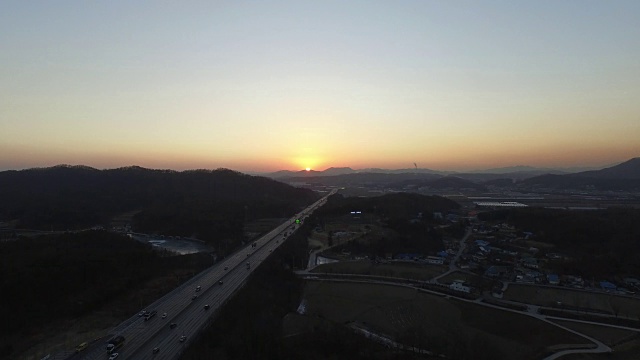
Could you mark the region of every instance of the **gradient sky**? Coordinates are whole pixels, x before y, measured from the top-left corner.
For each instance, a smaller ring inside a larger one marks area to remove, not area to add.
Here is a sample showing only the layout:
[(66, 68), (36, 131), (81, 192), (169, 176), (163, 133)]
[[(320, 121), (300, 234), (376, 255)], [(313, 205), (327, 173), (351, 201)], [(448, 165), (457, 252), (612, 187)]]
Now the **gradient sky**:
[(514, 165), (549, 166), (599, 166), (640, 156), (640, 1), (529, 1), (210, 1), (5, 1), (0, 2), (0, 169), (16, 169), (65, 163), (110, 168), (136, 164), (144, 167), (182, 169), (226, 167), (242, 171), (264, 171), (339, 166), (401, 168), (418, 167), (445, 170), (461, 170)]

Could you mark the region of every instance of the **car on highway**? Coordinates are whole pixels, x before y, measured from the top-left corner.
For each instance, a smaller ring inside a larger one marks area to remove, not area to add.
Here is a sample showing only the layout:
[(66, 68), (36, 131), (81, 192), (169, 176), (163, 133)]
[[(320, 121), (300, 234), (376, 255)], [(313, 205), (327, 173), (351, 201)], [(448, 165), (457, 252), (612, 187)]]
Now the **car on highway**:
[(152, 312), (147, 313), (145, 317), (145, 321), (149, 320), (157, 314), (157, 311), (155, 310), (150, 311)]
[(77, 353), (82, 351), (86, 349), (88, 347), (88, 343), (87, 342), (83, 342), (77, 346), (75, 350)]
[(170, 329), (175, 329), (173, 328), (177, 327), (177, 324), (176, 323), (172, 323), (169, 325)]
[(207, 304), (204, 306), (204, 310), (209, 310), (210, 306), (211, 305)]
[(201, 286), (197, 286), (195, 290), (197, 292), (201, 291)]
[(184, 342), (185, 341), (187, 337), (184, 335), (182, 335), (179, 339), (180, 342)]
[(142, 310), (138, 315), (140, 317), (144, 316), (148, 313), (147, 312), (146, 310)]
[(163, 313), (162, 317), (163, 319), (167, 317), (167, 313), (165, 313), (167, 312)]
[(248, 252), (246, 256), (249, 257), (250, 256), (250, 252), (249, 254)]
[(158, 353), (160, 349), (157, 347), (155, 347), (152, 351), (153, 354), (157, 354)]
[(108, 359), (109, 360), (114, 360), (118, 358), (119, 354), (120, 353), (112, 353)]
[(223, 280), (219, 280), (218, 284), (221, 285), (223, 284)]
[(191, 299), (192, 300), (196, 300), (198, 297), (198, 295), (193, 295)]
[(226, 266), (225, 265), (224, 270), (228, 270), (228, 266)]

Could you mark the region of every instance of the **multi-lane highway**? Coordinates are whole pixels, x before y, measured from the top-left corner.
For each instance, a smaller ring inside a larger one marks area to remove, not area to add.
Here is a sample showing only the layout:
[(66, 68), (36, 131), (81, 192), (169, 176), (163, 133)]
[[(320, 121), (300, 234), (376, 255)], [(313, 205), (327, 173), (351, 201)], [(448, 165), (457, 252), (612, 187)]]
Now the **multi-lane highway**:
[[(115, 328), (101, 341), (97, 341), (81, 353), (74, 355), (71, 359), (106, 360), (110, 357), (106, 350), (106, 342), (113, 337), (120, 335), (125, 337), (125, 345), (115, 351), (119, 353), (118, 359), (176, 359), (205, 325), (210, 322), (234, 293), (244, 285), (250, 273), (278, 247), (284, 242), (286, 232), (290, 235), (296, 227), (295, 220), (304, 218), (326, 202), (326, 198), (335, 193), (335, 190), (294, 216), (255, 242), (255, 247), (250, 244), (213, 266), (207, 269), (145, 308), (148, 311), (157, 311), (156, 315), (147, 320), (137, 314), (126, 320)], [(183, 341), (179, 341), (182, 336), (187, 338)], [(199, 285), (201, 290), (195, 291)], [(176, 326), (171, 328), (171, 323)]]

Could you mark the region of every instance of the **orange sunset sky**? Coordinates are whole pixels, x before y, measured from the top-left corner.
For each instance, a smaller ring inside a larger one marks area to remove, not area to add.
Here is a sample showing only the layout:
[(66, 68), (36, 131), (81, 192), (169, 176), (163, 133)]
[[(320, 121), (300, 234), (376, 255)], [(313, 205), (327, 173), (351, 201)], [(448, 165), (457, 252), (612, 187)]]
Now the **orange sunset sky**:
[(153, 168), (187, 169), (224, 167), (244, 171), (340, 167), (410, 168), (414, 166), (443, 170), (467, 170), (516, 165), (554, 167), (611, 165), (640, 155), (640, 1), (585, 1), (286, 1), (264, 2), (222, 1), (189, 1), (136, 4), (127, 1), (89, 2), (6, 1), (0, 8), (0, 170), (47, 166), (64, 163), (106, 168), (136, 165)]

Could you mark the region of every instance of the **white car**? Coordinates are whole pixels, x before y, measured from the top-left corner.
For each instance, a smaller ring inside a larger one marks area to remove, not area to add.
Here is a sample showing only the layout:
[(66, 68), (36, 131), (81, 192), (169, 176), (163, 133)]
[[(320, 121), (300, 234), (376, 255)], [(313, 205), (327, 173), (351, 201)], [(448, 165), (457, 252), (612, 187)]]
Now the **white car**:
[(167, 313), (165, 313), (167, 312), (163, 313), (162, 317), (163, 319), (167, 317)]
[(109, 358), (109, 360), (115, 360), (117, 357), (118, 359), (119, 353), (112, 353)]
[(182, 335), (179, 339), (180, 342), (184, 342), (186, 340), (186, 336), (184, 335)]

